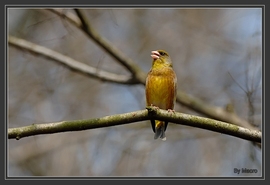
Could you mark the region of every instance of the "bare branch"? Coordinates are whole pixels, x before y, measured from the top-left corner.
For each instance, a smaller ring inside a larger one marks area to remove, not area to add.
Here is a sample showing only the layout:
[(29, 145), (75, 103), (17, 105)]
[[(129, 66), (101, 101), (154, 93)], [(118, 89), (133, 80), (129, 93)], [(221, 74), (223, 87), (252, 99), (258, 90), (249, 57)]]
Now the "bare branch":
[(77, 13), (78, 17), (77, 17), (73, 14), (69, 12), (67, 13), (60, 9), (48, 9), (59, 16), (64, 18), (72, 24), (80, 29), (89, 37), (108, 53), (110, 55), (118, 62), (131, 72), (134, 77), (135, 78), (143, 84), (145, 83), (146, 75), (140, 68), (140, 67), (135, 64), (132, 60), (128, 58), (120, 51), (115, 47), (107, 40), (100, 35), (98, 33), (89, 23), (81, 10), (77, 9), (75, 9), (76, 14)]
[(253, 126), (248, 122), (238, 116), (234, 113), (232, 112), (228, 112), (224, 109), (222, 108), (209, 105), (198, 98), (192, 97), (183, 92), (179, 91), (177, 91), (177, 101), (190, 108), (209, 117), (214, 119), (219, 120), (237, 125), (254, 130), (258, 130), (258, 128)]
[[(134, 78), (129, 78), (121, 75), (123, 79), (117, 77), (117, 79), (113, 80), (110, 78), (106, 81), (110, 81), (118, 83), (129, 84), (134, 84), (138, 83), (145, 84), (146, 73), (145, 73), (137, 66), (136, 66), (134, 62), (126, 58), (111, 44), (100, 36), (94, 29), (87, 24), (85, 19), (82, 13), (78, 10), (76, 10), (78, 15), (80, 16), (80, 19), (72, 13), (70, 12), (65, 12), (60, 9), (49, 9), (54, 13), (62, 17), (75, 26), (79, 28), (84, 32), (99, 45), (104, 49), (119, 62), (125, 66), (132, 73)], [(209, 105), (206, 103), (181, 91), (177, 91), (177, 102), (181, 103), (189, 108), (207, 116), (212, 118), (244, 127), (254, 130), (258, 129), (249, 123), (235, 114), (228, 112), (222, 108)], [(84, 27), (82, 23), (79, 19), (84, 20)], [(94, 77), (96, 77), (96, 73), (94, 73)]]
[(139, 83), (133, 78), (128, 76), (115, 74), (98, 69), (85, 64), (75, 60), (69, 57), (47, 48), (30, 42), (23, 39), (21, 39), (11, 36), (9, 36), (8, 40), (9, 44), (10, 44), (21, 49), (23, 49), (33, 53), (38, 54), (44, 57), (46, 57), (50, 59), (68, 67), (83, 74), (89, 75), (89, 76), (97, 78), (101, 80), (117, 83), (126, 84), (130, 84)]
[(147, 110), (141, 110), (133, 112), (115, 115), (108, 116), (100, 118), (86, 120), (64, 121), (52, 123), (40, 124), (33, 124), (28, 126), (16, 128), (8, 128), (8, 139), (19, 139), (24, 137), (42, 134), (49, 134), (61, 132), (73, 131), (77, 131), (97, 128), (113, 126), (122, 125), (145, 120), (156, 119), (164, 121), (168, 121), (173, 123), (195, 127), (209, 130), (229, 135), (259, 143), (261, 142), (261, 132), (256, 130), (252, 130), (224, 122), (218, 121), (212, 119), (191, 115), (163, 110), (155, 107), (147, 107)]
[[(129, 69), (132, 74), (138, 79), (141, 84), (145, 84), (146, 74), (137, 66), (136, 66), (134, 62), (129, 59), (125, 58), (122, 54), (107, 41), (101, 37), (87, 21), (83, 14), (80, 10), (76, 10), (77, 13), (80, 19), (74, 17), (73, 13), (66, 14), (62, 11), (58, 9), (54, 9), (50, 10), (62, 17), (64, 17), (71, 23), (77, 27), (81, 28), (85, 33), (112, 56), (116, 59), (128, 69)], [(211, 118), (231, 123), (252, 129), (257, 130), (257, 128), (235, 114), (234, 113), (230, 113), (223, 109), (222, 108), (209, 105), (206, 103), (181, 91), (177, 91), (177, 102), (181, 103), (181, 104), (186, 106), (193, 110), (194, 110)]]
[(68, 19), (66, 20), (71, 23), (75, 26), (79, 28), (80, 28), (82, 23), (81, 22), (79, 18), (73, 13), (65, 11), (65, 9), (57, 8), (54, 8), (50, 9), (46, 9), (56, 14), (64, 19)]
[(83, 10), (77, 9), (75, 9), (75, 11), (79, 18), (82, 24), (81, 25), (81, 29), (94, 41), (101, 47), (106, 51), (114, 58), (130, 71), (133, 75), (137, 76), (141, 70), (140, 69), (137, 65), (135, 65), (133, 61), (130, 59), (124, 56), (124, 54), (110, 43), (110, 42), (100, 35), (96, 31), (91, 25), (87, 19), (83, 12)]

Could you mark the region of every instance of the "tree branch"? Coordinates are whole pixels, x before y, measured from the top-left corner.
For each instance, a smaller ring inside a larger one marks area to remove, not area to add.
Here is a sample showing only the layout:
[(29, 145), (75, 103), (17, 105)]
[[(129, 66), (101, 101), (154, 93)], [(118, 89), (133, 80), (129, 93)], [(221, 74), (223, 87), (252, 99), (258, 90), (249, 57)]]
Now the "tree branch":
[(75, 15), (69, 12), (67, 13), (60, 9), (47, 9), (65, 19), (86, 34), (86, 36), (90, 38), (95, 42), (111, 56), (118, 62), (122, 65), (129, 71), (132, 73), (132, 74), (140, 83), (145, 84), (146, 75), (140, 68), (140, 67), (135, 64), (132, 60), (127, 57), (119, 50), (112, 44), (98, 33), (90, 24), (81, 10), (77, 9), (75, 9), (75, 11), (78, 16), (79, 17), (73, 16)]
[[(124, 55), (121, 51), (116, 48), (116, 47), (103, 37), (96, 32), (96, 30), (92, 27), (90, 23), (87, 19), (82, 10), (78, 9), (74, 9), (79, 18), (81, 22), (81, 29), (94, 41), (108, 53), (130, 71), (134, 76), (139, 77), (141, 70), (139, 66), (135, 65), (133, 61), (125, 56)], [(145, 81), (145, 77), (141, 80)], [(145, 76), (144, 74), (143, 77)]]
[(190, 96), (183, 92), (178, 90), (176, 100), (186, 106), (194, 110), (211, 118), (222, 121), (231, 123), (237, 125), (254, 130), (259, 130), (257, 129), (259, 128), (255, 127), (245, 120), (241, 118), (237, 115), (235, 113), (229, 112), (222, 108), (210, 105), (197, 98), (193, 97)]
[[(140, 83), (145, 85), (146, 74), (132, 61), (124, 56), (121, 52), (96, 32), (94, 28), (89, 24), (84, 15), (80, 10), (76, 9), (77, 17), (73, 14), (69, 12), (67, 13), (60, 9), (49, 9), (49, 10), (70, 22), (70, 23), (79, 28), (90, 38), (95, 41), (98, 45), (106, 51), (119, 62), (127, 68), (135, 77)], [(183, 105), (191, 109), (208, 117), (237, 125), (248, 128), (254, 130), (258, 130), (258, 128), (253, 126), (245, 120), (241, 118), (234, 113), (227, 112), (225, 109), (218, 107), (210, 105), (197, 98), (191, 96), (182, 91), (178, 91), (177, 94), (176, 100)]]
[(8, 40), (9, 44), (10, 44), (21, 49), (23, 49), (33, 53), (38, 54), (44, 57), (46, 57), (61, 64), (81, 73), (102, 80), (116, 83), (125, 84), (131, 84), (138, 83), (135, 79), (129, 76), (121, 75), (116, 74), (104, 71), (90, 66), (75, 60), (69, 57), (47, 48), (30, 42), (23, 39), (21, 39), (11, 36), (9, 36)]
[(145, 120), (156, 119), (164, 121), (168, 121), (173, 123), (195, 127), (201, 128), (229, 135), (259, 143), (261, 142), (261, 132), (256, 130), (252, 130), (224, 122), (218, 121), (212, 119), (191, 115), (163, 110), (156, 107), (147, 107), (147, 110), (141, 110), (133, 112), (121, 114), (86, 120), (64, 121), (52, 123), (38, 124), (33, 124), (28, 126), (8, 129), (8, 139), (19, 139), (25, 137), (43, 134), (49, 134), (61, 132), (73, 131), (77, 131), (98, 128), (121, 125)]
[[(121, 63), (127, 63), (123, 65), (130, 67), (126, 67), (132, 71), (130, 72), (136, 73), (132, 77), (106, 72), (79, 62), (71, 58), (44, 47), (35, 44), (24, 40), (9, 36), (8, 43), (21, 49), (25, 49), (33, 53), (39, 54), (62, 64), (74, 70), (82, 73), (102, 80), (116, 83), (127, 84), (139, 84), (137, 83), (145, 84), (145, 80), (146, 74), (137, 66), (131, 61), (122, 56), (112, 45), (103, 39), (103, 41), (97, 43), (107, 50), (106, 48), (111, 48), (109, 54), (116, 56), (118, 57), (113, 57), (117, 59), (121, 58)], [(177, 91), (177, 102), (211, 118), (238, 125), (253, 130), (257, 130), (257, 128), (253, 126), (233, 113), (228, 112), (221, 108), (209, 105), (199, 99), (192, 97), (181, 91)], [(52, 9), (53, 12), (66, 19), (71, 23), (81, 29), (82, 25), (79, 18), (73, 14), (69, 12), (64, 13), (61, 9)], [(94, 29), (93, 28), (89, 29), (88, 27), (87, 32), (91, 32), (86, 35), (93, 35), (89, 38), (96, 40), (102, 39), (97, 32), (92, 33)], [(133, 63), (133, 65), (129, 64)]]

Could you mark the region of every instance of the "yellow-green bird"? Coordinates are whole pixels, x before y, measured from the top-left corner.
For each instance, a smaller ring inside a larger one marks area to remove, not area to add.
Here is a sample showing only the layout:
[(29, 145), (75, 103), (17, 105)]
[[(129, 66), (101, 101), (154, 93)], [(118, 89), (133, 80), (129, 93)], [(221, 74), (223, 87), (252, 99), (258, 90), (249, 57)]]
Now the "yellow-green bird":
[[(170, 57), (166, 51), (163, 50), (151, 51), (151, 57), (153, 58), (152, 67), (150, 70), (146, 79), (146, 86), (145, 90), (146, 96), (146, 106), (155, 106), (161, 109), (169, 110), (169, 111), (174, 109), (174, 104), (176, 99), (177, 79), (176, 75), (172, 67), (172, 62)], [(166, 140), (165, 132), (168, 124), (168, 122), (161, 121), (157, 120), (151, 120), (152, 128), (155, 134), (153, 139), (161, 138), (162, 140)]]

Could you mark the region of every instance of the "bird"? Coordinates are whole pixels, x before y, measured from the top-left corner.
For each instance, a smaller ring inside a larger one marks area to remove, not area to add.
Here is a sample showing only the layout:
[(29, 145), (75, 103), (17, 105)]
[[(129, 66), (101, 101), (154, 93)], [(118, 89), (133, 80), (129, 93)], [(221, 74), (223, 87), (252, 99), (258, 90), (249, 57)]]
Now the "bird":
[[(170, 111), (174, 111), (174, 105), (176, 100), (177, 86), (177, 77), (174, 71), (171, 59), (169, 55), (166, 51), (162, 50), (151, 51), (151, 56), (153, 60), (152, 62), (152, 66), (150, 70), (147, 75), (145, 88), (146, 102), (146, 106), (155, 106), (161, 109)], [(156, 120), (150, 119), (151, 123), (152, 129), (155, 134), (154, 139), (160, 138), (165, 141), (166, 139), (165, 133), (168, 123), (167, 121)]]

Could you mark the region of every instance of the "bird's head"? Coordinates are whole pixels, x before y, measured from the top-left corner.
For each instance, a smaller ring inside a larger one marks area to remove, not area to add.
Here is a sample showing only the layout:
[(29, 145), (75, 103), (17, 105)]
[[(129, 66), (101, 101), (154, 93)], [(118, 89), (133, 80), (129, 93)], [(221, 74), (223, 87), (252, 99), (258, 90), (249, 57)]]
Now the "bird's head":
[(162, 50), (155, 50), (157, 51), (152, 51), (151, 54), (152, 59), (153, 57), (153, 61), (152, 68), (170, 67), (172, 67), (172, 62), (170, 58), (170, 57), (166, 51)]

